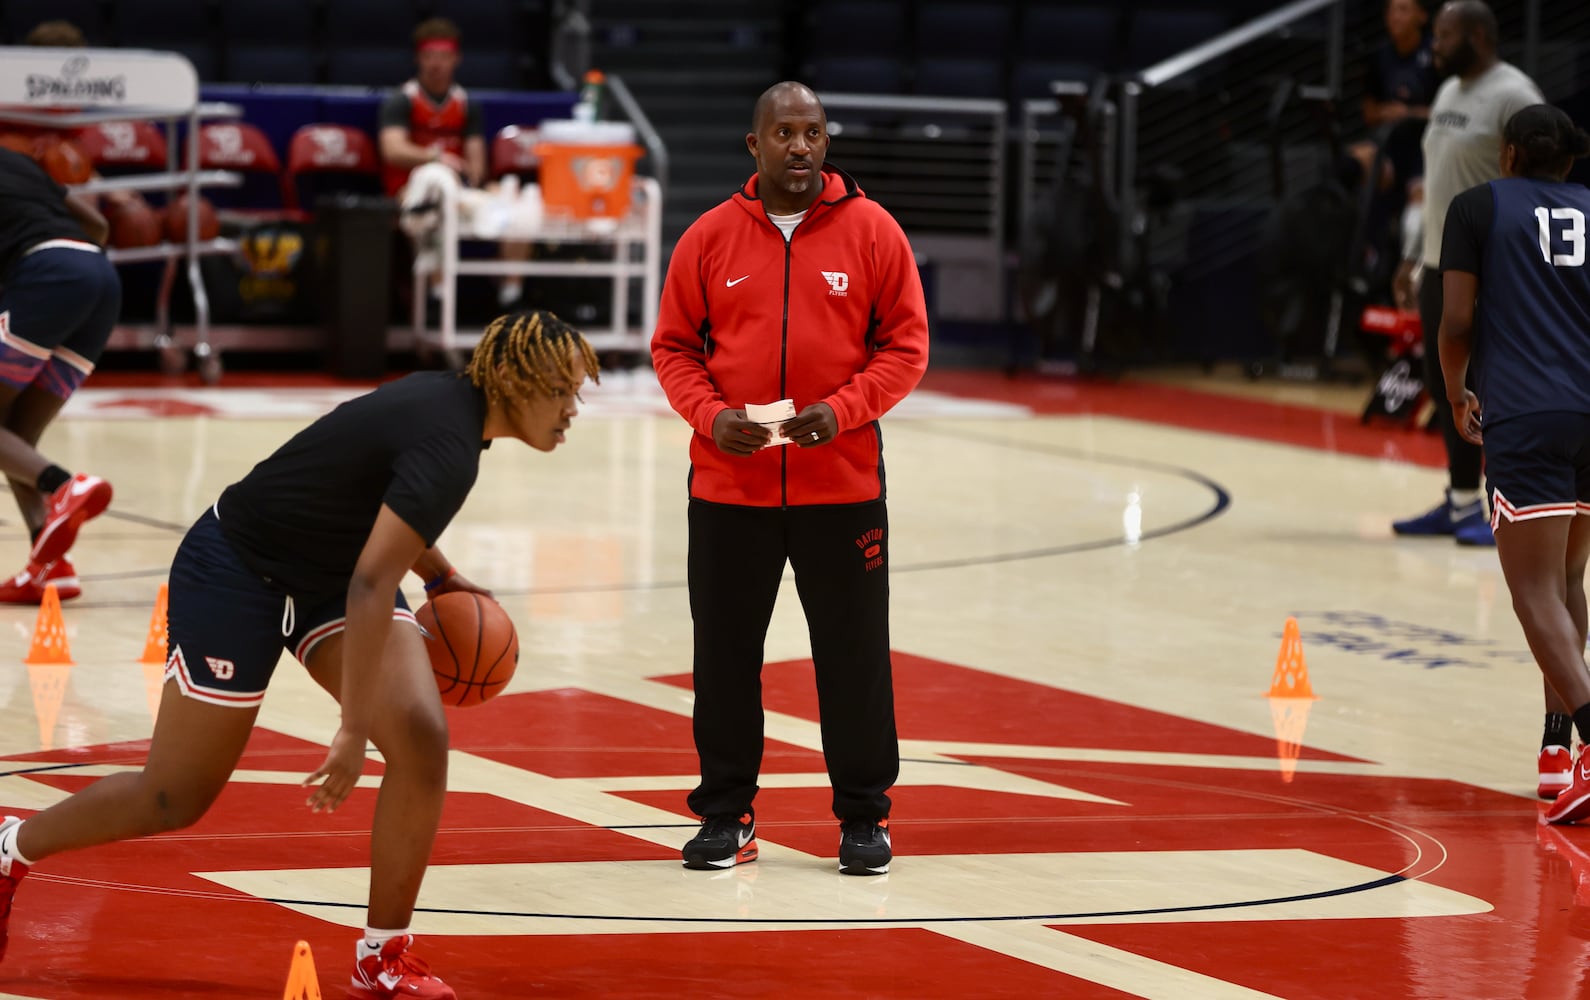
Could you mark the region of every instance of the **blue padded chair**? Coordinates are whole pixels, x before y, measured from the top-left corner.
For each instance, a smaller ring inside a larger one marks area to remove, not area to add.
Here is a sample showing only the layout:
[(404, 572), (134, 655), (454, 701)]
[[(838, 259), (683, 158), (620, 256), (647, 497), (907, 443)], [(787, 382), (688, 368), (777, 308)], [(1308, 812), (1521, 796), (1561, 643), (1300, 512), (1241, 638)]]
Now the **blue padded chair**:
[(219, 6), (220, 33), (225, 54), (224, 71), (227, 80), (243, 83), (316, 84), (322, 82), (322, 60), (315, 33), (315, 0), (272, 0), (268, 3), (224, 3)]
[(1146, 9), (1134, 13), (1125, 50), (1125, 65), (1130, 68), (1141, 69), (1192, 48), (1218, 35), (1229, 26), (1229, 17), (1225, 12), (1212, 10)]
[(414, 54), (410, 47), (333, 47), (328, 51), (327, 82), (336, 85), (357, 85), (390, 88), (398, 86), (413, 76), (415, 71)]
[(303, 46), (263, 45), (233, 45), (228, 47), (226, 63), (226, 77), (230, 82), (313, 85), (320, 81), (320, 58), (317, 53)]
[(334, 58), (339, 49), (346, 47), (370, 49), (385, 47), (412, 47), (412, 33), (420, 19), (420, 10), (415, 0), (328, 0), (325, 12), (325, 41)]
[(1018, 34), (1015, 49), (1021, 62), (1086, 63), (1112, 69), (1117, 63), (1120, 48), (1121, 16), (1119, 7), (1069, 5), (1064, 7), (1032, 7), (1026, 10)]
[(1002, 59), (919, 58), (915, 64), (913, 91), (919, 95), (974, 98), (999, 98), (1004, 96), (1004, 71)]
[(811, 6), (807, 21), (807, 50), (814, 58), (875, 56), (880, 53), (901, 51), (906, 40), (904, 29), (907, 5), (897, 0), (842, 0), (838, 2), (819, 0)]
[(502, 90), (524, 89), (525, 85), (524, 67), (517, 52), (505, 50), (480, 50), (471, 46), (464, 49), (456, 76), (459, 83), (468, 88)]
[(809, 63), (805, 81), (817, 91), (877, 94), (897, 94), (904, 91), (905, 67), (899, 60), (891, 58), (843, 56), (818, 58)]
[(1009, 50), (1012, 28), (1011, 10), (1003, 5), (983, 3), (926, 3), (919, 10), (915, 27), (915, 53), (919, 58), (1002, 59)]

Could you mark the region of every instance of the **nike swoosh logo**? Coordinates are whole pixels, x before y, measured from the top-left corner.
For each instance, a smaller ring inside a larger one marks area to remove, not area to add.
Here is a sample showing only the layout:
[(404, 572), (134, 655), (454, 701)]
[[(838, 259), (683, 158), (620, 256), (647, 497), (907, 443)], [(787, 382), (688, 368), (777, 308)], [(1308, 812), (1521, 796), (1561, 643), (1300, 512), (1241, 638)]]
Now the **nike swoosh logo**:
[(751, 275), (746, 275), (739, 278), (731, 280), (726, 280), (726, 287), (732, 288), (741, 282), (748, 279)]
[(737, 832), (738, 847), (743, 848), (749, 843), (753, 835), (753, 830), (743, 829)]
[(95, 484), (92, 480), (73, 481), (70, 490), (70, 495), (77, 496), (84, 494), (93, 488)]
[(1590, 783), (1590, 768), (1587, 768), (1584, 762), (1581, 762), (1579, 770), (1580, 772), (1580, 780), (1585, 782)]

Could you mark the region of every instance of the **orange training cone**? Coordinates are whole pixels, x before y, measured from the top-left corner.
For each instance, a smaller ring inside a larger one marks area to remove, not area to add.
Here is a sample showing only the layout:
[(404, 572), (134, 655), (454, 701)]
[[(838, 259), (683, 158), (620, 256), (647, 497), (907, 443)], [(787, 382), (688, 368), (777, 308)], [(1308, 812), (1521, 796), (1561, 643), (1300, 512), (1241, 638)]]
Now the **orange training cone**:
[(30, 648), (24, 662), (30, 664), (72, 664), (58, 592), (55, 584), (47, 584), (45, 589)]
[(139, 662), (145, 664), (158, 664), (163, 667), (167, 658), (167, 621), (168, 587), (165, 583), (160, 586), (151, 617), (145, 646)]
[(310, 947), (307, 941), (300, 940), (295, 947), (292, 962), (282, 1000), (323, 1000)]
[(1282, 643), (1279, 651), (1268, 697), (1315, 699), (1309, 680), (1308, 672), (1303, 652), (1300, 630), (1295, 617), (1288, 617), (1285, 624)]

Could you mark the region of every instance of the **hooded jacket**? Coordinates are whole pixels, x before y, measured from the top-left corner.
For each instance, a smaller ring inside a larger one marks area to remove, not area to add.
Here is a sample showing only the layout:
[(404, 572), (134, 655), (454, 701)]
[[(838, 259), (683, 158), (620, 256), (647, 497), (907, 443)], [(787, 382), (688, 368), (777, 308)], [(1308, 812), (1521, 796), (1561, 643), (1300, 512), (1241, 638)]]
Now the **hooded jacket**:
[[(672, 254), (652, 343), (654, 369), (671, 405), (692, 426), (690, 497), (704, 501), (757, 507), (857, 503), (885, 497), (880, 417), (916, 387), (928, 363), (928, 330), (924, 297), (913, 253), (899, 224), (843, 171), (823, 166), (823, 189), (787, 242), (767, 216), (755, 175), (728, 200), (705, 213), (683, 234)], [(723, 453), (711, 437), (714, 420), (722, 410), (792, 398), (797, 414), (817, 401), (829, 404), (838, 420), (838, 433), (830, 443), (813, 447), (767, 447), (747, 457)]]

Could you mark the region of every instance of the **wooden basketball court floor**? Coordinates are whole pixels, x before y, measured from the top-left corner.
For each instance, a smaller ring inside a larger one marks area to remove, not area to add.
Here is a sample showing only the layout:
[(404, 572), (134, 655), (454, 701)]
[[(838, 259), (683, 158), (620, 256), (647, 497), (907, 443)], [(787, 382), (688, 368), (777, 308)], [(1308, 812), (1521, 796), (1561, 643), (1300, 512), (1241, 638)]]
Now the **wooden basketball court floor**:
[[(509, 692), (486, 706), (453, 713), (450, 798), (414, 924), (423, 957), (466, 998), (587, 997), (1566, 998), (1590, 991), (1590, 830), (1542, 827), (1534, 791), (1540, 688), (1492, 552), (1391, 537), (1387, 522), (1436, 501), (1444, 481), (1435, 437), (1356, 424), (1353, 397), (1289, 398), (1283, 386), (1235, 397), (1194, 384), (1077, 382), (938, 372), (884, 425), (892, 523), (893, 641), (903, 764), (895, 796), (893, 871), (873, 880), (838, 875), (803, 622), (792, 585), (782, 591), (766, 646), (767, 753), (758, 810), (761, 861), (718, 874), (682, 870), (677, 851), (695, 827), (683, 800), (697, 773), (690, 737), (690, 626), (684, 581), (686, 430), (646, 377), (615, 376), (591, 392), (566, 446), (549, 457), (506, 442), (486, 453), (478, 488), (442, 543), (466, 574), (495, 589), (519, 627), (523, 660)], [(311, 815), (297, 782), (321, 761), (337, 709), (289, 659), (279, 668), (242, 769), (211, 815), (186, 832), (49, 859), (19, 889), (0, 993), (25, 998), (280, 997), (295, 941), (310, 942), (326, 996), (340, 996), (363, 915), (367, 836), (380, 762), (338, 814)], [(86, 594), (64, 608), (75, 666), (24, 665), (35, 611), (1, 608), (0, 809), (26, 815), (108, 773), (138, 766), (159, 696), (157, 667), (139, 665), (152, 607), (181, 531), (232, 479), (349, 390), (335, 387), (123, 388), (107, 382), (76, 399), (45, 445), (64, 464), (113, 479), (113, 511), (87, 527), (75, 551)], [(1298, 620), (1314, 701), (1268, 699), (1287, 617)], [(26, 538), (6, 511), (0, 544), (20, 566)]]

